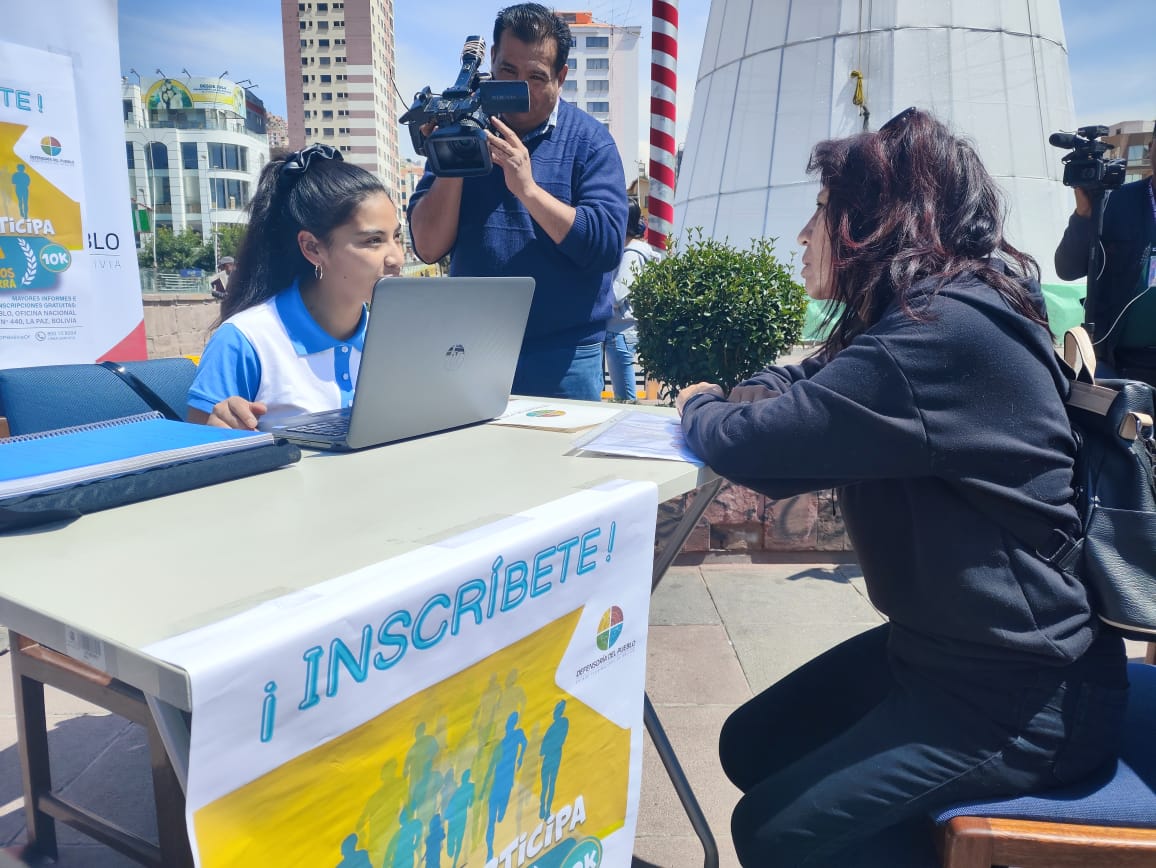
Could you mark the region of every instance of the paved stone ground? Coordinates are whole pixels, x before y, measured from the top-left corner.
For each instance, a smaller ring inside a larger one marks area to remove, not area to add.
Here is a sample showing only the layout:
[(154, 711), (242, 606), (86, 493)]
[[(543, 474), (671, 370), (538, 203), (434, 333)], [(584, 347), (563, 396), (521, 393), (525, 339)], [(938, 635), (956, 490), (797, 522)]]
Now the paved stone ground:
[[(673, 567), (652, 599), (648, 654), (648, 693), (694, 789), (719, 844), (722, 868), (738, 868), (729, 837), (729, 817), (739, 793), (722, 774), (717, 758), (717, 733), (732, 709), (797, 666), (836, 643), (883, 621), (867, 599), (857, 565), (826, 563), (711, 563), (707, 565)], [(140, 728), (104, 711), (55, 691), (49, 691), (50, 736), (54, 781), (71, 798), (99, 810), (131, 831), (148, 836), (154, 823), (147, 748)], [(647, 739), (635, 854), (638, 867), (696, 868), (704, 863), (702, 850), (655, 753)], [(17, 848), (25, 836), (8, 655), (0, 656), (0, 848)], [(126, 868), (135, 864), (60, 824), (61, 868)], [(1133, 642), (1130, 655), (1141, 658), (1144, 646)]]

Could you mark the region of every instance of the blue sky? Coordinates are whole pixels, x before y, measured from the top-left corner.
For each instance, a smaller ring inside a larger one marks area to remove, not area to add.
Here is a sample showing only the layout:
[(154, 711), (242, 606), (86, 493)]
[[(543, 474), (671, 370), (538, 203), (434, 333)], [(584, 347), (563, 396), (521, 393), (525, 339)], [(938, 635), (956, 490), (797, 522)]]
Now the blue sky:
[[(173, 0), (120, 0), (120, 41), (122, 73), (134, 68), (147, 79), (159, 68), (174, 78), (186, 67), (193, 75), (215, 76), (227, 70), (229, 79), (250, 79), (271, 112), (285, 114), (284, 79), (279, 0), (200, 0), (195, 4)], [(1156, 3), (1150, 0), (1061, 0), (1077, 120), (1080, 125), (1156, 118), (1150, 40), (1156, 29)], [(450, 84), (456, 74), (461, 43), (468, 32), (491, 34), (494, 12), (511, 0), (501, 0), (489, 5), (472, 0), (394, 0), (399, 86), (406, 104), (417, 90), (428, 84), (437, 90)], [(709, 12), (710, 0), (679, 0), (680, 32), (678, 130), (681, 143), (689, 120), (703, 37)], [(640, 81), (648, 81), (650, 3), (645, 0), (582, 0), (556, 8), (591, 10), (600, 21), (644, 27), (640, 64)], [(412, 156), (408, 135), (401, 134), (403, 156)]]

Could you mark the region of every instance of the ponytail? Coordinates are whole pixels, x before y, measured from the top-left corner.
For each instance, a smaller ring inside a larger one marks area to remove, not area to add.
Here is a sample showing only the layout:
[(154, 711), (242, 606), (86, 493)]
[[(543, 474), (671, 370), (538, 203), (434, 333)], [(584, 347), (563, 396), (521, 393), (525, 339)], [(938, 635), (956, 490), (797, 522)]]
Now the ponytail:
[(227, 294), (221, 305), (219, 323), (241, 311), (266, 301), (298, 280), (312, 276), (313, 267), (300, 250), (298, 235), (303, 229), (325, 242), (334, 229), (349, 220), (354, 210), (369, 196), (387, 191), (381, 181), (366, 169), (344, 162), (340, 152), (330, 146), (316, 144), (281, 159), (270, 161), (263, 169), (254, 195), (248, 206), (249, 221), (236, 256), (236, 268), (229, 281)]

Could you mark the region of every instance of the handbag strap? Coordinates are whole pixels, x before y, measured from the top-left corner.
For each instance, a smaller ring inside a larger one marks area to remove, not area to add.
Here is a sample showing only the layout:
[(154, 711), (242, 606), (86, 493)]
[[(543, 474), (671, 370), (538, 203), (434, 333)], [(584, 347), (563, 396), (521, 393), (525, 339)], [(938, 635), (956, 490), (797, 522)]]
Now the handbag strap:
[(1094, 382), (1096, 363), (1093, 344), (1086, 330), (1082, 327), (1073, 327), (1064, 334), (1062, 359), (1074, 373), (1074, 380), (1081, 380), (1085, 382)]
[(184, 417), (178, 413), (162, 398), (152, 389), (122, 364), (111, 361), (105, 361), (98, 364), (117, 376), (145, 402), (149, 408), (162, 414), (165, 418), (176, 421), (184, 421)]
[[(1067, 330), (1064, 336), (1062, 354), (1058, 354), (1073, 374), (1070, 378), (1070, 390), (1066, 404), (1105, 417), (1118, 393), (1116, 389), (1096, 383), (1094, 375), (1095, 359), (1092, 341), (1083, 326)], [(1153, 427), (1153, 419), (1145, 413), (1133, 412), (1124, 415), (1117, 433), (1126, 440), (1135, 440)]]

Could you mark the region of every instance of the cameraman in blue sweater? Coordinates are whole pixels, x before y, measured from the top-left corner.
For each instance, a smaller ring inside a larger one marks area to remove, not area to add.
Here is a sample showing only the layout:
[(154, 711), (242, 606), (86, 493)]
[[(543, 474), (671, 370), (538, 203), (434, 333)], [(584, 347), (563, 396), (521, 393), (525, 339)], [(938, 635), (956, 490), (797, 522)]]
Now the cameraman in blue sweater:
[(451, 276), (533, 276), (537, 285), (512, 389), (518, 394), (600, 400), (603, 382), (602, 351), (606, 322), (613, 308), (612, 280), (624, 245), (627, 210), (624, 171), (614, 141), (603, 124), (559, 97), (566, 74), (571, 37), (568, 25), (540, 3), (525, 3), (500, 10), (495, 21), (490, 63), (495, 80), (527, 80), (530, 94), (530, 111), (491, 118), (493, 130), (486, 133), (494, 169), (486, 176), (463, 178), (436, 177), (428, 168), (409, 204), (408, 218), (416, 254), (429, 263), (451, 254)]

